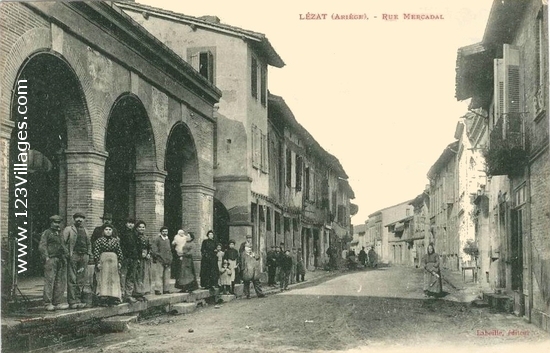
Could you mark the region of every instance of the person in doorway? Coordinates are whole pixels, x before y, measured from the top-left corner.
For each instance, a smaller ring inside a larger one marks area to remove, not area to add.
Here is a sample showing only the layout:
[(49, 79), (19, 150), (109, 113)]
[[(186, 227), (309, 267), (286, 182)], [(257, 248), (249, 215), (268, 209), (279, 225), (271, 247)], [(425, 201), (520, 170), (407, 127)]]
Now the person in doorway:
[(170, 293), (171, 263), (172, 265), (172, 252), (169, 238), (168, 237), (168, 228), (164, 226), (160, 228), (160, 234), (151, 242), (151, 255), (153, 260), (154, 286), (155, 295), (168, 294)]
[(239, 269), (239, 254), (235, 247), (235, 241), (230, 239), (229, 244), (229, 248), (225, 251), (223, 259), (228, 261), (231, 272), (231, 289), (230, 293), (234, 295), (234, 288), (236, 280), (236, 274)]
[(124, 230), (120, 233), (120, 243), (123, 256), (122, 265), (120, 273), (120, 277), (123, 300), (129, 303), (134, 303), (137, 301), (133, 296), (139, 282), (138, 276), (139, 270), (141, 253), (140, 253), (137, 235), (135, 231), (135, 220), (132, 218), (127, 218)]
[(276, 246), (272, 246), (270, 251), (267, 254), (267, 259), (268, 277), (268, 281), (267, 285), (272, 287), (276, 285), (275, 276), (276, 276), (277, 264), (277, 255)]
[(207, 238), (201, 243), (201, 260), (200, 279), (201, 287), (208, 289), (212, 289), (218, 286), (219, 270), (218, 263), (218, 259), (216, 255), (216, 244), (214, 240), (214, 233), (211, 229), (206, 234)]
[(50, 228), (44, 231), (41, 236), (39, 248), (40, 253), (45, 261), (44, 268), (44, 283), (43, 296), (45, 309), (49, 311), (68, 309), (69, 305), (64, 302), (64, 292), (67, 285), (67, 261), (68, 251), (60, 231), (62, 218), (58, 215), (50, 216)]
[[(176, 279), (175, 287), (179, 289), (181, 293), (191, 293), (198, 288), (194, 264), (192, 255), (195, 247), (193, 233), (182, 230), (179, 230), (172, 243), (175, 247), (176, 255), (177, 255), (178, 275)], [(185, 241), (179, 239), (185, 236)]]
[(290, 254), (292, 260), (292, 264), (290, 272), (290, 284), (294, 284), (296, 283), (297, 267), (297, 253), (296, 248), (292, 248), (292, 250)]
[(96, 271), (97, 285), (96, 292), (100, 305), (109, 306), (120, 304), (122, 295), (119, 271), (121, 269), (123, 257), (119, 239), (112, 236), (113, 232), (113, 226), (106, 223), (103, 227), (103, 236), (96, 240), (93, 246), (93, 255), (96, 266)]
[(83, 225), (86, 216), (82, 213), (78, 212), (73, 215), (74, 224), (65, 228), (63, 232), (63, 240), (67, 247), (68, 252), (67, 267), (67, 297), (70, 308), (73, 309), (83, 308), (87, 306), (85, 297), (91, 290), (87, 275), (87, 266), (92, 254), (92, 246), (86, 230)]
[(297, 256), (297, 260), (296, 277), (296, 281), (297, 283), (305, 281), (306, 267), (304, 263), (303, 258), (302, 249), (298, 247)]
[(246, 246), (242, 256), (241, 262), (243, 267), (242, 272), (244, 287), (243, 292), (247, 299), (250, 299), (250, 283), (252, 282), (255, 291), (258, 298), (262, 298), (266, 296), (263, 293), (262, 288), (260, 282), (260, 274), (261, 272), (259, 266), (259, 255), (255, 255), (252, 251), (252, 249), (250, 246)]
[(423, 286), (424, 294), (428, 296), (436, 296), (442, 292), (442, 285), (440, 268), (439, 255), (435, 252), (434, 243), (429, 243), (427, 250), (427, 254), (425, 254), (422, 261), (424, 269), (424, 284)]

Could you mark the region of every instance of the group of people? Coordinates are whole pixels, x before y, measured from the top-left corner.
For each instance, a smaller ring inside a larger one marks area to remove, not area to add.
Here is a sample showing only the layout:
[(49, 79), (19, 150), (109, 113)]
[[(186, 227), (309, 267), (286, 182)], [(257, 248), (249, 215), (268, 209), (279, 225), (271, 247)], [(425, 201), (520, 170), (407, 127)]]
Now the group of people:
[[(84, 226), (85, 215), (77, 211), (73, 216), (74, 223), (61, 231), (62, 218), (57, 215), (50, 217), (50, 228), (42, 233), (39, 249), (44, 261), (44, 302), (46, 310), (77, 309), (98, 305), (107, 306), (117, 305), (124, 301), (130, 303), (147, 300), (145, 295), (153, 292), (157, 295), (170, 294), (170, 284), (172, 265), (175, 261), (175, 287), (182, 292), (191, 292), (199, 288), (193, 260), (195, 246), (193, 233), (180, 229), (171, 241), (168, 236), (168, 227), (161, 227), (158, 235), (150, 238), (145, 235), (146, 223), (129, 218), (120, 232), (112, 225), (112, 216), (107, 213), (102, 216), (103, 224), (95, 228), (90, 237)], [(235, 249), (235, 241), (230, 240), (226, 250), (222, 252), (222, 245), (215, 242), (214, 232), (210, 230), (201, 245), (201, 258), (200, 281), (201, 287), (209, 289), (219, 287), (222, 294), (233, 294), (235, 283), (245, 282), (245, 296), (250, 297), (249, 283), (253, 283), (258, 297), (264, 296), (259, 282), (260, 278), (259, 257), (252, 252), (251, 237), (248, 237), (239, 250)], [(67, 303), (63, 298), (67, 291)]]
[(280, 246), (272, 246), (270, 251), (268, 251), (267, 256), (268, 280), (268, 286), (276, 287), (279, 282), (281, 292), (287, 290), (288, 290), (288, 285), (305, 281), (306, 268), (305, 266), (301, 248), (284, 249), (284, 243), (280, 243)]

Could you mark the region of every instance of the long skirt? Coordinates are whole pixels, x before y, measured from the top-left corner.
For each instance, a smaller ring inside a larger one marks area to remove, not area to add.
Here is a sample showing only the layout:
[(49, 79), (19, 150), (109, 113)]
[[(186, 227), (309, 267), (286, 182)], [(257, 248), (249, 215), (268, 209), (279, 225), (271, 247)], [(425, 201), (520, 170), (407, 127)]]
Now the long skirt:
[(214, 254), (213, 256), (203, 256), (201, 262), (201, 266), (200, 277), (201, 287), (210, 288), (218, 285), (219, 273), (217, 258)]
[(439, 278), (434, 274), (437, 272), (432, 272), (425, 270), (424, 273), (424, 282), (423, 287), (424, 291), (427, 291), (433, 293), (441, 293), (442, 291), (441, 284), (441, 280), (440, 276)]
[(175, 287), (184, 291), (192, 291), (197, 289), (198, 287), (192, 255), (184, 255), (181, 260), (177, 257), (178, 269), (178, 275), (176, 279)]
[(101, 270), (96, 273), (97, 284), (96, 293), (99, 297), (108, 297), (115, 298), (120, 300), (122, 293), (120, 283), (120, 278), (118, 270), (118, 264), (117, 255), (112, 252), (103, 252), (100, 257)]

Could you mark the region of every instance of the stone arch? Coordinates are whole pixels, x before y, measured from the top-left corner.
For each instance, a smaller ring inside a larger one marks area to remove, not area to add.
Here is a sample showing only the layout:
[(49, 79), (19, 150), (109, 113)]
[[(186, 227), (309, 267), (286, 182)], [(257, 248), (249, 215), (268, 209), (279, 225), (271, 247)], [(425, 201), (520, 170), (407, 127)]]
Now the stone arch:
[[(81, 151), (91, 149), (92, 140), (86, 103), (79, 80), (74, 71), (62, 56), (50, 50), (41, 50), (30, 54), (22, 63), (13, 81), (8, 113), (10, 122), (14, 124), (10, 138), (9, 157), (9, 195), (8, 230), (12, 231), (20, 225), (20, 220), (29, 232), (29, 251), (33, 259), (38, 258), (37, 241), (41, 232), (49, 226), (49, 217), (54, 214), (60, 214), (65, 220), (67, 214), (77, 208), (83, 212), (90, 202), (83, 195), (89, 186), (81, 175), (88, 175), (85, 164), (81, 162), (79, 168), (68, 162), (70, 151)], [(14, 193), (17, 187), (23, 184), (28, 196), (28, 202), (25, 208), (28, 212), (28, 219), (14, 217), (16, 210), (11, 208), (15, 205)], [(38, 274), (42, 264), (30, 262), (29, 275)], [(23, 177), (25, 181), (14, 176), (16, 162), (19, 170), (24, 170)], [(20, 142), (29, 143), (26, 147)]]
[(108, 155), (105, 166), (105, 188), (104, 211), (112, 214), (115, 225), (120, 227), (124, 225), (127, 216), (136, 216), (143, 219), (148, 223), (156, 224), (154, 215), (158, 213), (156, 197), (163, 197), (163, 190), (159, 190), (159, 183), (164, 184), (164, 176), (157, 168), (155, 142), (152, 126), (146, 110), (141, 100), (135, 95), (131, 93), (124, 93), (117, 98), (113, 104), (108, 119), (104, 139), (104, 145)]
[(53, 55), (62, 60), (77, 78), (79, 83), (78, 92), (82, 97), (82, 109), (84, 113), (78, 121), (70, 127), (83, 131), (85, 129), (85, 140), (90, 144), (86, 146), (73, 146), (76, 148), (84, 148), (87, 150), (93, 149), (95, 145), (93, 137), (91, 118), (91, 112), (89, 107), (95, 107), (95, 101), (90, 81), (87, 77), (86, 70), (84, 66), (70, 47), (66, 48), (64, 52), (60, 53), (52, 49), (51, 28), (36, 28), (23, 33), (15, 43), (6, 57), (6, 63), (3, 69), (1, 78), (2, 82), (0, 86), (0, 116), (8, 117), (10, 114), (11, 92), (22, 69), (29, 61), (29, 59), (37, 55), (47, 53)]
[(187, 125), (182, 122), (177, 122), (172, 127), (168, 136), (165, 149), (164, 168), (166, 172), (164, 206), (164, 224), (173, 232), (183, 226), (183, 222), (184, 218), (189, 218), (188, 215), (184, 215), (183, 198), (183, 190), (186, 186), (196, 184), (198, 180), (198, 164), (196, 148), (193, 137), (190, 130)]

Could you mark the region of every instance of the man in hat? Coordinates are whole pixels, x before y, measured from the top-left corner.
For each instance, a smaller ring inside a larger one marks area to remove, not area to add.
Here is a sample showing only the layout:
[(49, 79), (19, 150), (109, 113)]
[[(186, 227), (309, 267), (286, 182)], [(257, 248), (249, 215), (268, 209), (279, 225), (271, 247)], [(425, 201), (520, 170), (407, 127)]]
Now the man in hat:
[[(103, 226), (106, 225), (111, 225), (112, 227), (112, 222), (113, 218), (111, 213), (104, 213), (104, 215), (99, 219), (102, 219), (103, 223), (102, 225), (95, 228), (92, 234), (91, 240), (92, 246), (96, 240), (102, 236), (103, 236)], [(113, 227), (113, 232), (112, 237), (118, 237), (118, 233), (116, 229)]]
[(139, 263), (141, 256), (141, 254), (136, 233), (134, 227), (136, 221), (132, 218), (128, 218), (126, 221), (125, 227), (120, 236), (120, 243), (123, 255), (122, 266), (120, 272), (120, 278), (123, 300), (130, 303), (137, 302), (132, 296), (135, 288), (135, 285), (138, 281), (137, 276)]
[(85, 218), (83, 213), (78, 212), (73, 215), (74, 224), (65, 228), (63, 232), (63, 240), (68, 250), (67, 273), (67, 279), (68, 283), (67, 292), (68, 301), (71, 309), (77, 309), (86, 307), (85, 301), (83, 297), (85, 290), (90, 290), (90, 285), (87, 279), (87, 266), (92, 254), (92, 250), (91, 243), (86, 230), (83, 225)]
[(45, 262), (44, 269), (44, 289), (43, 294), (45, 307), (48, 311), (68, 309), (69, 305), (66, 303), (62, 303), (64, 300), (64, 292), (67, 285), (67, 259), (68, 251), (60, 231), (62, 218), (58, 215), (50, 216), (50, 228), (46, 230), (42, 233), (39, 246), (39, 250)]
[(246, 235), (246, 240), (242, 243), (241, 244), (239, 248), (239, 264), (240, 274), (239, 272), (238, 277), (235, 281), (235, 283), (240, 283), (240, 282), (242, 278), (243, 265), (242, 264), (243, 254), (245, 251), (246, 247), (250, 247), (251, 249), (253, 248), (252, 241), (252, 237), (251, 233)]
[(268, 286), (274, 286), (276, 285), (275, 278), (277, 266), (277, 257), (276, 246), (272, 246), (270, 251), (267, 254), (268, 279)]

